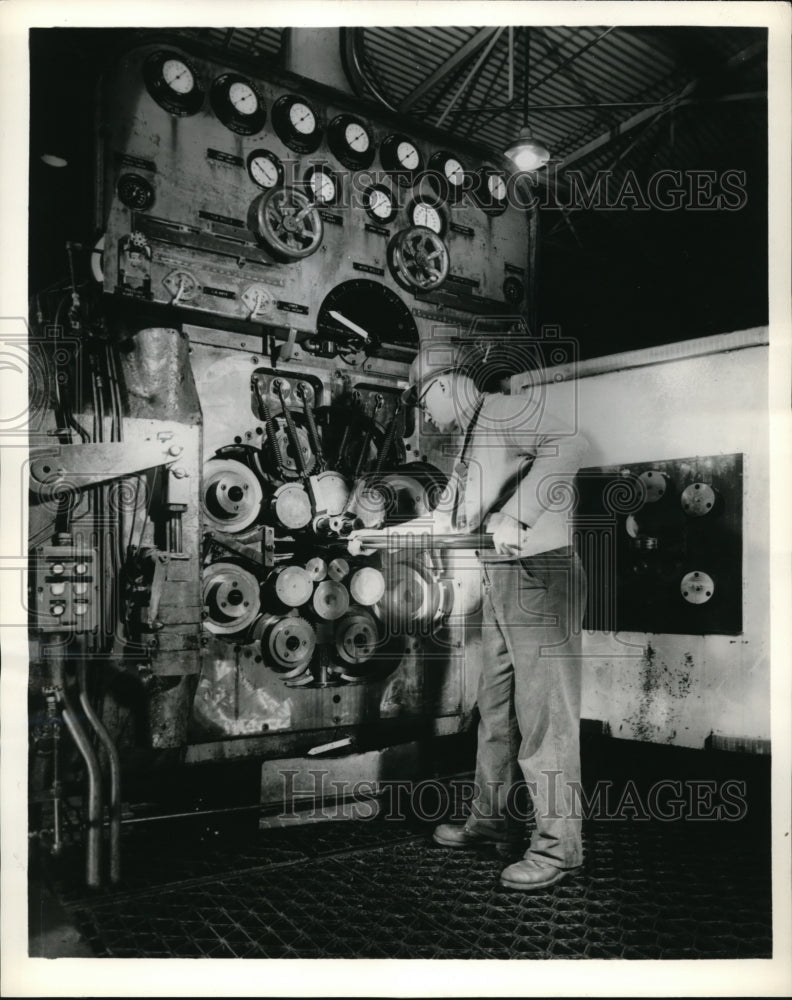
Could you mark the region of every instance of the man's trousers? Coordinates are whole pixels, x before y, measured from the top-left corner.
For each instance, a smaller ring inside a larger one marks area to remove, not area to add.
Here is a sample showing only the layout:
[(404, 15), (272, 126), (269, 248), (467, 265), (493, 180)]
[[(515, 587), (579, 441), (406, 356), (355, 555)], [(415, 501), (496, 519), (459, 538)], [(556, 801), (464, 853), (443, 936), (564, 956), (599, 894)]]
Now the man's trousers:
[(581, 626), (586, 596), (585, 577), (578, 557), (572, 548), (560, 548), (528, 558), (482, 564), (483, 584), (482, 668), (477, 699), (480, 716), (474, 798), (467, 828), (506, 840), (515, 829), (516, 793), (522, 779), (526, 782), (533, 802), (536, 826), (526, 855), (565, 869), (582, 863), (579, 730), (581, 691)]

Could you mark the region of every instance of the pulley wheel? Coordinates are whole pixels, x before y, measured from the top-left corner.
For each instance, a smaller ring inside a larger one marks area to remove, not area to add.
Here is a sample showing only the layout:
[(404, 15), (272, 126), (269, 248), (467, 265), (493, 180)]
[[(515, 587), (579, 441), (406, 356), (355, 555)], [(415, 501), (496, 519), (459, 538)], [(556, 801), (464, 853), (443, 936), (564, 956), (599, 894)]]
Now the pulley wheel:
[(343, 616), (349, 608), (349, 593), (346, 587), (339, 583), (331, 580), (326, 580), (319, 584), (314, 592), (313, 601), (313, 606), (317, 615), (324, 620), (333, 621)]
[(277, 489), (272, 500), (272, 508), (275, 518), (282, 527), (289, 530), (298, 530), (304, 528), (310, 523), (312, 515), (310, 499), (302, 485), (297, 483), (287, 483)]
[(258, 197), (251, 207), (260, 238), (275, 258), (287, 262), (303, 259), (314, 253), (321, 244), (323, 236), (323, 223), (317, 207), (306, 195), (294, 188), (274, 188)]
[(259, 613), (260, 608), (259, 583), (252, 573), (232, 563), (218, 562), (206, 567), (203, 576), (203, 603), (209, 614), (205, 622), (207, 630), (216, 634), (234, 634), (242, 631), (251, 625)]
[(280, 618), (266, 630), (261, 640), (261, 648), (266, 662), (277, 669), (288, 670), (305, 666), (310, 661), (316, 646), (316, 636), (310, 623), (300, 616), (285, 616)]
[[(283, 462), (281, 471), (285, 478), (294, 478), (300, 475), (297, 459), (293, 452), (292, 444), (284, 424), (279, 419), (280, 424), (276, 436)], [(307, 472), (311, 473), (316, 463), (316, 458), (312, 450), (307, 432), (302, 426), (296, 426), (297, 443), (300, 449), (303, 464)]]
[(310, 579), (314, 582), (320, 582), (327, 577), (328, 568), (325, 560), (318, 556), (309, 559), (305, 566), (305, 569)]
[(362, 608), (354, 608), (340, 619), (335, 629), (334, 638), (335, 648), (338, 656), (348, 664), (362, 664), (369, 660), (376, 650), (378, 639), (378, 629), (373, 616)]
[(330, 516), (340, 515), (345, 509), (350, 492), (345, 478), (337, 472), (328, 471), (320, 473), (316, 478), (314, 487), (318, 509)]
[(382, 601), (383, 613), (390, 628), (397, 630), (402, 627), (413, 626), (425, 626), (433, 622), (440, 607), (442, 595), (439, 586), (419, 565), (399, 562), (391, 565), (386, 576), (386, 586)]
[(415, 226), (398, 232), (388, 246), (388, 257), (390, 268), (396, 280), (409, 289), (430, 290), (440, 287), (449, 273), (450, 261), (448, 249), (440, 236), (427, 227)]
[(365, 606), (375, 605), (382, 597), (385, 591), (385, 580), (381, 571), (373, 567), (364, 567), (354, 572), (349, 585), (352, 598), (356, 603)]
[(202, 485), (202, 503), (204, 516), (207, 522), (216, 528), (227, 531), (238, 532), (250, 527), (257, 519), (260, 513), (263, 496), (261, 484), (255, 474), (244, 464), (236, 460), (215, 458), (208, 461), (204, 467)]
[(335, 558), (328, 564), (328, 575), (330, 579), (336, 582), (340, 582), (348, 576), (350, 568), (348, 562), (342, 558)]
[(288, 607), (298, 607), (306, 603), (311, 596), (313, 589), (313, 583), (305, 569), (295, 565), (289, 565), (278, 571), (274, 581), (275, 592), (279, 600)]

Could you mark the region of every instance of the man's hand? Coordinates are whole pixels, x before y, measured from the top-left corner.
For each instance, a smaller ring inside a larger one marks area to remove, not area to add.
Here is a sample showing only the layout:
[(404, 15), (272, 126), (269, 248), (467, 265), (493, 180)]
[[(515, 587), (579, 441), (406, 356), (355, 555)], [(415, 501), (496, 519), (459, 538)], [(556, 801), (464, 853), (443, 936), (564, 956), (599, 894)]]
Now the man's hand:
[(364, 548), (361, 543), (360, 535), (384, 535), (387, 533), (383, 530), (373, 529), (362, 529), (357, 529), (351, 532), (347, 539), (347, 545), (349, 554), (354, 557), (371, 555), (375, 550), (371, 548)]
[(496, 553), (500, 555), (517, 556), (527, 544), (530, 530), (509, 515), (503, 514), (496, 514), (493, 519), (497, 518), (493, 532), (493, 542)]

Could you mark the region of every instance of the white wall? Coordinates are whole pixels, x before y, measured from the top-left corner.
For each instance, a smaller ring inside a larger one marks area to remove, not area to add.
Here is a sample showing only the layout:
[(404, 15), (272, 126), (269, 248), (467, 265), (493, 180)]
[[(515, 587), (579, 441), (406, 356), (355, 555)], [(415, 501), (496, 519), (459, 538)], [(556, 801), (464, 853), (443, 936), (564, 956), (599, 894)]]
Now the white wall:
[[(544, 388), (551, 394), (564, 394), (577, 408), (579, 427), (592, 444), (586, 466), (595, 466), (743, 452), (744, 458), (743, 555), (743, 635), (733, 636), (695, 636), (637, 633), (589, 633), (583, 638), (585, 651), (583, 717), (607, 722), (614, 736), (700, 748), (711, 731), (722, 736), (769, 740), (769, 469), (767, 404), (768, 346), (762, 345), (694, 357), (678, 357), (684, 344), (666, 348), (631, 353), (629, 362), (643, 365), (553, 384), (552, 377)], [(745, 343), (745, 333), (717, 339), (723, 345)], [(753, 343), (763, 339), (763, 331), (751, 331)], [(513, 392), (521, 388), (519, 376), (513, 384)]]

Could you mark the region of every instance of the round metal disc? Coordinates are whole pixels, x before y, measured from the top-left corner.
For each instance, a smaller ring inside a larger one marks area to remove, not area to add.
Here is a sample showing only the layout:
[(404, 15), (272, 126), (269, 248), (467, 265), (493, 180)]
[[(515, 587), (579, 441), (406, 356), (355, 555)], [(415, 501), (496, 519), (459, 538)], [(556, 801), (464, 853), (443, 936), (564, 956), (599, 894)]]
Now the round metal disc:
[(314, 486), (318, 510), (323, 510), (330, 516), (340, 515), (346, 506), (350, 491), (346, 481), (343, 476), (336, 472), (328, 471), (320, 473), (316, 478)]
[(272, 505), (275, 516), (282, 527), (291, 530), (298, 530), (304, 528), (310, 523), (312, 514), (310, 500), (302, 484), (294, 483), (287, 483), (277, 489), (272, 501)]
[(686, 514), (697, 517), (706, 516), (712, 509), (716, 500), (716, 493), (709, 484), (697, 482), (687, 486), (681, 496), (681, 505)]
[(335, 558), (328, 564), (328, 575), (331, 580), (338, 582), (342, 581), (348, 576), (350, 568), (348, 562), (342, 558)]
[(290, 607), (298, 607), (307, 602), (311, 595), (313, 588), (313, 583), (305, 569), (299, 566), (285, 566), (277, 575), (275, 582), (275, 590), (278, 597), (283, 604)]
[(669, 485), (669, 479), (665, 474), (656, 470), (649, 470), (644, 472), (640, 476), (640, 480), (644, 487), (646, 495), (646, 502), (651, 503), (658, 501), (665, 495)]
[(714, 580), (706, 573), (701, 571), (695, 571), (684, 575), (680, 585), (680, 591), (684, 600), (692, 604), (703, 604), (710, 600), (715, 590)]
[(386, 588), (383, 597), (383, 609), (390, 626), (396, 628), (415, 624), (426, 625), (432, 622), (440, 604), (441, 596), (439, 588), (419, 567), (405, 563), (396, 563), (389, 569), (386, 579)]
[(369, 660), (376, 650), (378, 635), (377, 626), (372, 616), (362, 608), (358, 608), (345, 615), (337, 624), (334, 638), (336, 650), (341, 659), (350, 664), (360, 664)]
[(350, 592), (353, 600), (360, 605), (369, 606), (376, 604), (382, 597), (385, 591), (385, 580), (381, 571), (373, 567), (363, 567), (354, 573), (350, 582)]
[(275, 666), (287, 669), (306, 664), (313, 654), (316, 644), (316, 637), (311, 624), (301, 617), (285, 616), (269, 629), (262, 643), (262, 647)]
[(323, 580), (327, 577), (328, 568), (326, 561), (322, 558), (317, 556), (308, 560), (305, 566), (305, 569), (308, 575), (313, 582), (319, 582)]
[(215, 459), (208, 460), (204, 467), (202, 483), (202, 502), (204, 517), (212, 526), (228, 531), (241, 531), (251, 526), (259, 516), (263, 496), (261, 484), (252, 470), (242, 463), (232, 459)]
[(346, 587), (337, 582), (327, 580), (317, 585), (313, 599), (313, 607), (319, 617), (325, 620), (333, 621), (343, 616), (349, 608), (349, 593)]
[(203, 603), (209, 612), (205, 624), (207, 630), (216, 634), (230, 634), (239, 632), (249, 627), (258, 615), (260, 608), (259, 583), (252, 573), (232, 563), (217, 562), (204, 569), (203, 580)]

